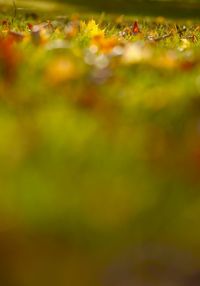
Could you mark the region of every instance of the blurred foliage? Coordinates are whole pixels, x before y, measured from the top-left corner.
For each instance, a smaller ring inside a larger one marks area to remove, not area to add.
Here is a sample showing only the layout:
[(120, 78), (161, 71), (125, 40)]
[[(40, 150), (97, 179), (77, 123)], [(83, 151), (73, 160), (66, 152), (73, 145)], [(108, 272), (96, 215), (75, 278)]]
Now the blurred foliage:
[(81, 10), (85, 12), (91, 11), (95, 11), (99, 13), (103, 12), (112, 13), (131, 15), (135, 14), (145, 16), (158, 16), (160, 15), (175, 18), (195, 18), (199, 19), (200, 11), (200, 0), (186, 0), (182, 1), (178, 0), (108, 0), (98, 0), (94, 1), (88, 0), (30, 0), (0, 0), (0, 5), (13, 5), (13, 1), (17, 6), (24, 7), (29, 7), (33, 9), (37, 8), (41, 8), (47, 10), (59, 9), (66, 10), (66, 8), (79, 11)]
[(111, 12), (111, 13), (115, 12), (120, 13), (132, 14), (133, 13), (143, 15), (163, 15), (173, 17), (195, 17), (199, 18), (200, 6), (200, 0), (185, 0), (181, 1), (177, 0), (122, 0), (98, 0), (94, 1), (88, 0), (58, 0), (52, 2), (61, 2), (74, 5), (78, 5), (81, 7), (92, 10)]
[(162, 17), (151, 18), (90, 14), (59, 14), (39, 12), (12, 10), (3, 7), (0, 19), (0, 208), (1, 215), (0, 226), (0, 283), (5, 286), (60, 285), (100, 285), (104, 286), (155, 285), (199, 285), (200, 247), (199, 215), (200, 211), (200, 182), (199, 178), (200, 162), (200, 60), (199, 47), (200, 27), (197, 20), (168, 20)]

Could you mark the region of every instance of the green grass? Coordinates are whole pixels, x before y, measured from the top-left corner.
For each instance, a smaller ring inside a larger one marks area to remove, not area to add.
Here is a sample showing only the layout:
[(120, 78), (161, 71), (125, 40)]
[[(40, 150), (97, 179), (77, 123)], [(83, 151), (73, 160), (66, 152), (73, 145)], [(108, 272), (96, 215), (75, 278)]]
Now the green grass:
[[(177, 258), (179, 283), (173, 284), (179, 286), (198, 270), (200, 249), (199, 214), (200, 199), (199, 195), (200, 185), (199, 175), (200, 161), (200, 80), (199, 27), (198, 22), (190, 20), (169, 20), (162, 18), (123, 17), (93, 14), (73, 15), (69, 13), (51, 13), (40, 12), (33, 14), (28, 11), (18, 12), (13, 18), (13, 10), (4, 10), (0, 17), (0, 195), (0, 223), (2, 260), (7, 260), (0, 272), (0, 279), (4, 285), (73, 285), (120, 285), (120, 276), (115, 268), (115, 278), (108, 283), (103, 280), (110, 266), (125, 256), (125, 270), (127, 260), (139, 265), (127, 275), (124, 269), (124, 279), (141, 281), (148, 279), (150, 285), (163, 285), (166, 278), (163, 273), (171, 263), (166, 257)], [(161, 278), (149, 272), (149, 256), (156, 246), (159, 245), (164, 256), (157, 254), (154, 262), (161, 266), (160, 272)], [(143, 263), (139, 257), (134, 261), (133, 252), (146, 246), (150, 246), (150, 254), (145, 251), (146, 259)], [(141, 33), (133, 35), (130, 28), (137, 18)], [(30, 31), (30, 24), (38, 28), (38, 32)], [(169, 269), (168, 280), (175, 279)], [(193, 257), (191, 263), (187, 258), (188, 253)], [(45, 26), (36, 26), (44, 22), (49, 24)], [(182, 261), (182, 254), (186, 261)]]

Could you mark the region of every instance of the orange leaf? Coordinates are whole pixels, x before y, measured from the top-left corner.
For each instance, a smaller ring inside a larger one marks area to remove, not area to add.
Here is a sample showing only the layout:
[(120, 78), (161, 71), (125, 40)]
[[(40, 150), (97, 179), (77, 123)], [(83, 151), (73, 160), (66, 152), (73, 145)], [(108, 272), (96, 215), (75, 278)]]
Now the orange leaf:
[(15, 48), (14, 46), (15, 40), (12, 35), (9, 35), (5, 38), (0, 38), (0, 64), (2, 68), (2, 71), (4, 79), (8, 82), (12, 81), (15, 77), (17, 72), (17, 67), (20, 59), (19, 54)]

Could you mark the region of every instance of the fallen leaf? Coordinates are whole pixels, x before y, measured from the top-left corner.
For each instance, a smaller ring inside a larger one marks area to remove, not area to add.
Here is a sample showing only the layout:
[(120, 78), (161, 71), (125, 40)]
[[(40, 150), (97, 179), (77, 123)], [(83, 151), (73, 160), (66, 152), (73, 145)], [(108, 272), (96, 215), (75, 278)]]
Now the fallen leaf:
[(97, 35), (93, 37), (91, 43), (92, 41), (92, 45), (97, 46), (100, 52), (105, 53), (110, 53), (113, 49), (118, 43), (118, 39), (117, 38), (113, 36), (114, 37), (107, 38), (103, 35), (105, 34), (100, 34), (98, 35)]
[(20, 59), (19, 54), (14, 46), (15, 39), (14, 38), (12, 35), (9, 35), (5, 38), (0, 38), (0, 64), (2, 67), (2, 74), (5, 80), (5, 81), (9, 82), (15, 79), (17, 70), (17, 67)]
[(32, 31), (33, 27), (33, 24), (29, 23), (28, 22), (27, 26), (30, 31)]
[(100, 29), (98, 24), (96, 24), (95, 20), (90, 20), (87, 24), (85, 21), (81, 21), (80, 24), (80, 31), (85, 34), (90, 38), (92, 38), (96, 36), (104, 36), (104, 30)]
[(70, 59), (64, 58), (58, 58), (60, 59), (55, 59), (51, 61), (47, 67), (46, 74), (46, 78), (49, 83), (53, 85), (56, 85), (61, 84), (67, 81), (76, 79), (79, 75), (78, 71), (75, 65)]
[(136, 20), (133, 24), (132, 32), (133, 34), (137, 34), (140, 33), (140, 29), (139, 28), (138, 23)]

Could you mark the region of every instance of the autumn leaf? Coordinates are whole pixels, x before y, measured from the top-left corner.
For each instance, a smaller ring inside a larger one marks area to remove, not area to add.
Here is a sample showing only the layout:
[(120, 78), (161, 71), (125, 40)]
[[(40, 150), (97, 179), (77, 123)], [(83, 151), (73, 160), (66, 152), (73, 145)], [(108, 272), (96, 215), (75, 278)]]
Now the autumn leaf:
[(137, 34), (141, 32), (140, 31), (139, 26), (137, 21), (136, 20), (133, 24), (132, 32), (133, 34)]
[(19, 60), (19, 54), (14, 46), (15, 41), (15, 37), (11, 34), (10, 34), (5, 38), (0, 38), (0, 64), (2, 67), (2, 73), (5, 80), (9, 82), (13, 80), (15, 78), (17, 70), (17, 68)]
[(112, 51), (115, 46), (116, 46), (118, 42), (117, 38), (113, 36), (114, 37), (106, 38), (104, 35), (100, 34), (101, 35), (97, 35), (92, 38), (92, 45), (94, 45), (98, 48), (100, 52), (104, 53), (108, 53)]
[(104, 30), (100, 29), (98, 24), (96, 24), (95, 20), (90, 20), (87, 24), (85, 21), (81, 21), (80, 24), (80, 29), (81, 33), (83, 33), (87, 35), (87, 36), (91, 38), (97, 36), (104, 36)]
[(48, 82), (52, 85), (58, 85), (68, 81), (76, 79), (79, 75), (79, 73), (75, 65), (70, 59), (64, 58), (57, 58), (59, 59), (52, 60), (47, 67), (46, 72), (46, 78)]
[(28, 22), (27, 26), (30, 31), (32, 31), (33, 27), (33, 24), (29, 23)]

